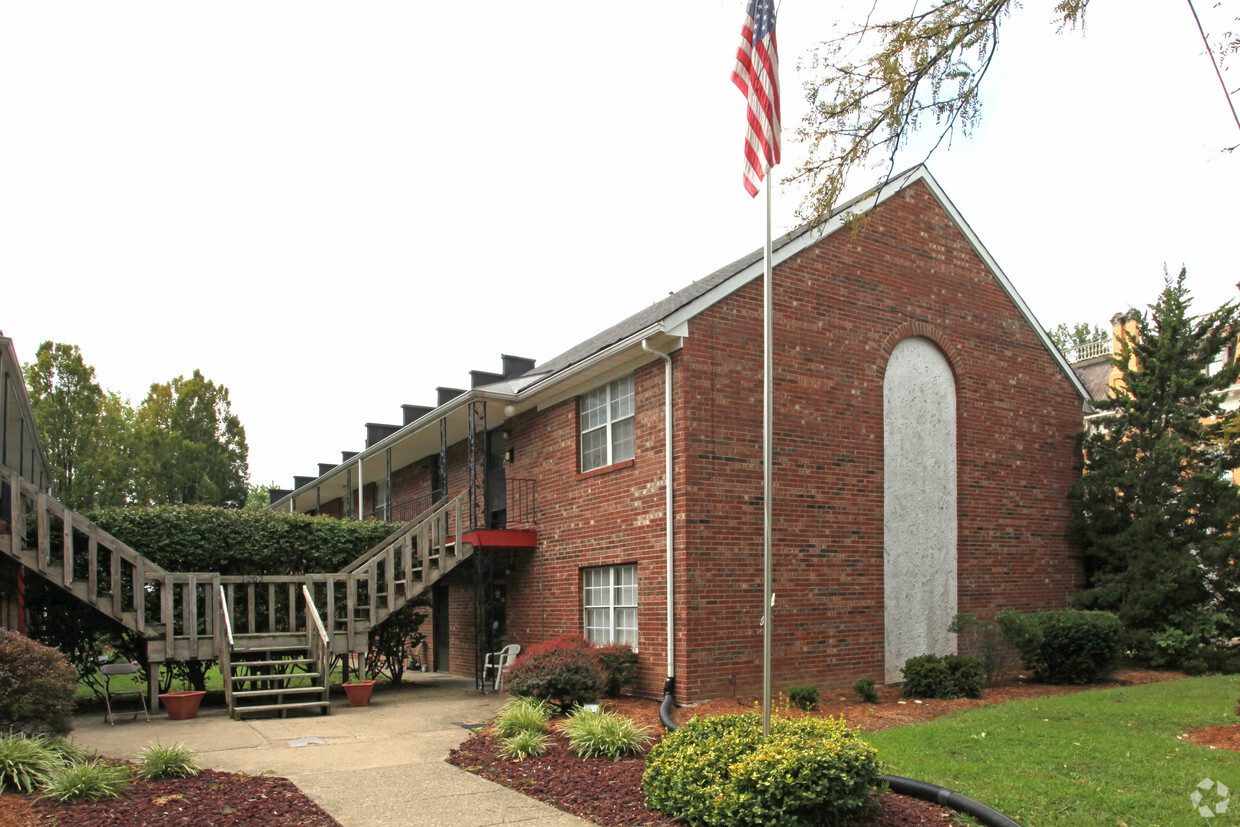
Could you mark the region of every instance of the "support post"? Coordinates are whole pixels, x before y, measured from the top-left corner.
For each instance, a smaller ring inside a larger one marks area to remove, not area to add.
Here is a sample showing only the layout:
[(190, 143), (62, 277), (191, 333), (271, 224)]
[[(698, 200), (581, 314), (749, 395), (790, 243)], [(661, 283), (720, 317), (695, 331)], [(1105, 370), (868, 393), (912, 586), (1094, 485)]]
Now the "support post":
[(147, 664), (147, 676), (149, 697), (149, 708), (151, 712), (158, 712), (160, 708), (159, 697), (159, 668), (158, 663), (153, 662)]

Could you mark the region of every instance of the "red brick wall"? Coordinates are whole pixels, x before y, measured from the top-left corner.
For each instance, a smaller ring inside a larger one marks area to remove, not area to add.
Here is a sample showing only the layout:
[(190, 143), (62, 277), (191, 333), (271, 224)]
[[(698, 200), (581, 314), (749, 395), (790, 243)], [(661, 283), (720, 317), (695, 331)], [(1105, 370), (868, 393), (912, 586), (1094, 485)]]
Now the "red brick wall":
[(664, 407), (663, 362), (640, 367), (635, 374), (635, 460), (586, 474), (579, 474), (577, 399), (570, 399), (544, 411), (525, 414), (506, 423), (515, 458), (507, 469), (509, 477), (537, 480), (538, 551), (516, 554), (508, 581), (508, 640), (526, 646), (564, 634), (583, 634), (582, 568), (637, 563), (639, 651), (642, 659), (636, 689), (643, 694), (658, 695), (666, 672), (664, 589)]
[[(1081, 402), (1067, 378), (927, 189), (918, 184), (889, 201), (858, 237), (842, 231), (789, 260), (777, 269), (774, 316), (776, 374), (773, 683), (780, 690), (794, 683), (845, 685), (862, 676), (881, 676), (883, 665), (883, 371), (892, 348), (909, 335), (935, 340), (953, 368), (957, 384), (958, 472), (958, 610), (988, 616), (1003, 608), (1063, 607), (1081, 580), (1081, 565), (1064, 538)], [(693, 643), (678, 656), (683, 692), (694, 699), (758, 692), (761, 680), (762, 507), (761, 498), (761, 283), (756, 281), (692, 320), (684, 351), (686, 368), (676, 377), (693, 431), (683, 460), (691, 480), (685, 537), (679, 550), (688, 560), (687, 626)]]
[[(786, 261), (776, 270), (775, 578), (774, 687), (785, 690), (792, 683), (840, 686), (863, 676), (881, 677), (883, 668), (883, 377), (888, 355), (903, 338), (922, 335), (940, 346), (956, 377), (958, 447), (958, 609), (989, 618), (996, 610), (1064, 607), (1083, 576), (1080, 562), (1064, 539), (1082, 401), (1040, 339), (925, 187), (918, 183), (888, 201), (857, 237), (842, 231)], [(754, 693), (760, 690), (762, 561), (761, 432), (762, 285), (759, 279), (692, 318), (683, 349), (675, 354), (676, 670), (681, 701)], [(516, 553), (499, 574), (507, 583), (507, 641), (528, 646), (566, 633), (582, 634), (582, 568), (635, 562), (638, 571), (640, 671), (635, 691), (657, 697), (666, 676), (663, 361), (658, 359), (635, 371), (636, 453), (634, 461), (587, 475), (579, 474), (577, 399), (520, 415), (504, 423), (515, 455), (507, 476), (537, 480), (539, 549)], [(473, 674), (473, 580), (463, 570), (453, 577), (450, 598), (452, 672)], [(431, 457), (393, 472), (394, 501), (429, 492)], [(449, 448), (449, 496), (467, 486), (465, 443)]]

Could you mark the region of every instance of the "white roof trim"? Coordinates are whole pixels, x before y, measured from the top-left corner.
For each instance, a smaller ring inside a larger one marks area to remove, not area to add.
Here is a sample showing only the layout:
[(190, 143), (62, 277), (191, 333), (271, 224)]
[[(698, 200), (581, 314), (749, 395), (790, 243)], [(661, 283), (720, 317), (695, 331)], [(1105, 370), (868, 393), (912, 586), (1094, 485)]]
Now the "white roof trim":
[[(848, 216), (873, 209), (917, 181), (924, 182), (1026, 320), (1034, 329), (1082, 398), (1089, 401), (1089, 394), (1058, 348), (1052, 343), (1042, 326), (991, 255), (925, 165), (920, 165), (896, 177), (841, 209), (822, 225), (775, 250), (773, 266), (777, 266), (844, 227)], [(671, 328), (684, 323), (763, 274), (765, 263), (760, 259), (688, 304), (671, 313), (663, 320), (666, 327)]]

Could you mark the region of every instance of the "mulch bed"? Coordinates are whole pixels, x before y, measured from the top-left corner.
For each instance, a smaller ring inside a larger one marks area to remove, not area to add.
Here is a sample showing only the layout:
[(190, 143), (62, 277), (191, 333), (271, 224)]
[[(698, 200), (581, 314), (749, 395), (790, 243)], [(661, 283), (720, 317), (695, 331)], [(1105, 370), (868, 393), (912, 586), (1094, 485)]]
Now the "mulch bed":
[(338, 823), (287, 779), (270, 775), (250, 775), (203, 770), (192, 778), (157, 781), (139, 781), (122, 797), (103, 801), (68, 804), (27, 795), (7, 794), (0, 796), (0, 827), (34, 827), (39, 824), (72, 827), (92, 825), (123, 825), (127, 827), (184, 827), (188, 825), (238, 825), (242, 827), (293, 827), (300, 824), (309, 827), (340, 827)]
[[(565, 738), (554, 732), (546, 755), (514, 762), (498, 756), (496, 737), (488, 726), (450, 753), (449, 763), (606, 827), (630, 827), (634, 825), (669, 825), (678, 823), (647, 807), (640, 789), (644, 757), (614, 762), (604, 759), (581, 759), (571, 752)], [(985, 698), (944, 701), (914, 701), (901, 699), (898, 687), (879, 687), (879, 704), (861, 703), (848, 689), (825, 692), (813, 714), (843, 716), (851, 728), (867, 732), (926, 721), (975, 706), (1103, 688), (1112, 688), (1185, 677), (1179, 673), (1144, 670), (1127, 670), (1116, 673), (1113, 680), (1085, 687), (1039, 685), (1019, 675), (985, 691)], [(963, 824), (954, 812), (914, 798), (888, 793), (875, 799), (875, 810), (858, 827), (925, 827)], [(658, 717), (659, 703), (648, 699), (622, 698), (603, 702), (606, 708), (631, 718), (658, 740), (663, 730)], [(682, 724), (694, 716), (757, 711), (759, 700), (751, 696), (716, 700), (673, 711), (673, 720)], [(803, 715), (800, 710), (788, 710), (786, 702), (776, 704), (781, 714)]]
[[(119, 825), (143, 827), (225, 824), (246, 827), (339, 827), (338, 823), (286, 779), (266, 774), (257, 776), (205, 770), (191, 779), (137, 782), (124, 797), (103, 802), (66, 804), (11, 793), (0, 796), (0, 827)], [(674, 824), (668, 818), (646, 807), (639, 788), (644, 759), (613, 762), (603, 759), (580, 759), (568, 749), (566, 740), (557, 734), (546, 756), (518, 762), (498, 758), (492, 733), (486, 728), (453, 751), (448, 762), (606, 827)], [(985, 699), (917, 702), (900, 699), (898, 689), (881, 687), (879, 705), (860, 703), (845, 690), (825, 693), (814, 714), (843, 716), (854, 729), (870, 731), (920, 722), (978, 705), (1081, 691), (1086, 688), (1045, 686), (1017, 678), (987, 690)], [(914, 827), (958, 825), (953, 813), (925, 802), (889, 793), (876, 799), (874, 813), (859, 827)], [(649, 699), (624, 698), (607, 701), (604, 706), (634, 719), (658, 739), (663, 731), (658, 719), (658, 703)], [(682, 723), (693, 716), (755, 711), (756, 697), (722, 699), (674, 711), (674, 720)], [(1240, 725), (1206, 728), (1186, 733), (1185, 739), (1216, 748), (1240, 750)], [(1183, 677), (1177, 673), (1131, 670), (1118, 673), (1113, 680), (1086, 689), (1117, 687)]]
[[(469, 739), (447, 759), (449, 763), (605, 827), (661, 827), (680, 823), (646, 806), (641, 790), (641, 778), (645, 768), (645, 757), (616, 761), (600, 758), (582, 759), (570, 750), (566, 737), (554, 732), (545, 755), (514, 762), (498, 756), (497, 741), (491, 732), (483, 732)], [(957, 825), (952, 812), (922, 801), (888, 793), (875, 801), (876, 810), (869, 819), (858, 823), (858, 827), (919, 827), (923, 825)]]

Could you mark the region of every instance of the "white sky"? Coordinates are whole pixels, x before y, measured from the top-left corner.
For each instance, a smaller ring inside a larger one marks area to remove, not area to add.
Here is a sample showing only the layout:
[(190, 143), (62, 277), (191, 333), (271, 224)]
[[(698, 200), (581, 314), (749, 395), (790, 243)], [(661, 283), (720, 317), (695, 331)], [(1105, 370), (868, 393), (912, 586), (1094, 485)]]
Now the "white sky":
[[(740, 186), (744, 99), (729, 81), (744, 0), (678, 0), (664, 4), (464, 2), (37, 2), (0, 1), (0, 326), (27, 363), (43, 339), (77, 343), (105, 386), (140, 402), (150, 384), (198, 369), (225, 386), (248, 434), (252, 480), (282, 485), (364, 445), (364, 422), (400, 422), (400, 403), (435, 404), (435, 386), (467, 387), (469, 369), (499, 370), (501, 352), (546, 360), (607, 326), (761, 245), (761, 207)], [(1090, 6), (1087, 32), (1056, 35), (1048, 0), (1029, 0), (1009, 22), (985, 92), (983, 128), (931, 158), (930, 168), (1044, 325), (1080, 321), (1105, 324), (1113, 313), (1155, 300), (1164, 268), (1187, 264), (1198, 311), (1235, 297), (1240, 154), (1220, 152), (1240, 139), (1186, 4), (1098, 0)], [(804, 155), (793, 134), (803, 111), (797, 61), (839, 21), (858, 20), (870, 3), (785, 0), (778, 9), (785, 131), (783, 175)], [(777, 232), (794, 227), (798, 192), (782, 187), (775, 204)], [(1209, 32), (1235, 27), (1218, 9), (1199, 8)], [(875, 172), (855, 176), (851, 195), (875, 183)]]

